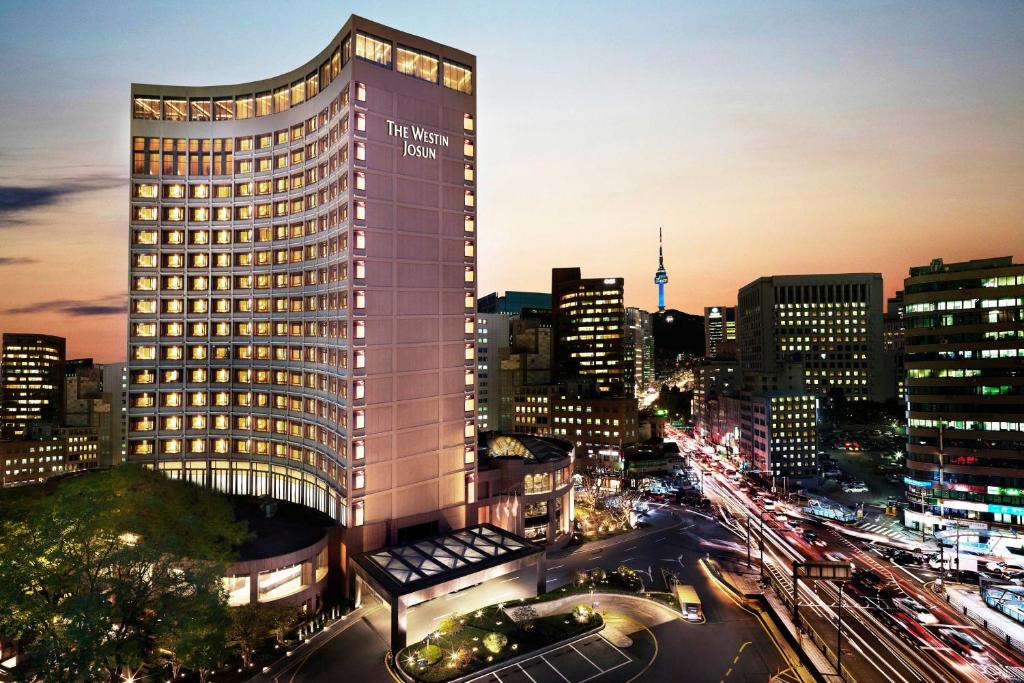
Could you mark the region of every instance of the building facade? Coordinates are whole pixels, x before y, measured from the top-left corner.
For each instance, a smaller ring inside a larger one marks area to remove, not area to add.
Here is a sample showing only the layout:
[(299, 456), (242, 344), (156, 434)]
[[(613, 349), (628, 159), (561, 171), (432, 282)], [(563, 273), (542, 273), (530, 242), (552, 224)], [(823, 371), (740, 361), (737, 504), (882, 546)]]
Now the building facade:
[(627, 366), (627, 381), (631, 389), (625, 393), (640, 397), (646, 393), (647, 388), (654, 386), (654, 349), (653, 326), (651, 314), (639, 308), (629, 307), (626, 311), (625, 361)]
[(884, 318), (883, 341), (883, 352), (887, 361), (887, 378), (892, 384), (894, 394), (898, 402), (905, 403), (906, 391), (906, 376), (904, 360), (906, 324), (903, 291), (896, 291), (895, 297), (887, 299), (887, 306)]
[(574, 505), (572, 480), (574, 453), (571, 443), (555, 438), (493, 433), (481, 445), (477, 510), (478, 522), (489, 523), (547, 546), (556, 548), (565, 545), (571, 537)]
[(752, 426), (750, 430), (749, 462), (745, 464), (747, 469), (752, 469), (766, 476), (783, 476), (801, 479), (816, 476), (818, 467), (817, 440), (818, 399), (814, 396), (794, 392), (790, 393), (757, 394), (750, 397), (749, 404)]
[(540, 292), (508, 291), (502, 294), (494, 292), (481, 297), (478, 302), (478, 313), (502, 313), (510, 315), (520, 315), (526, 310), (551, 310), (551, 293)]
[(477, 376), (477, 387), (478, 405), (477, 418), (479, 430), (483, 432), (502, 429), (501, 424), (503, 385), (502, 361), (509, 356), (510, 342), (510, 317), (503, 313), (478, 313), (476, 317), (477, 323), (477, 353), (478, 357)]
[(26, 333), (3, 333), (0, 355), (0, 439), (28, 439), (30, 430), (34, 426), (58, 427), (65, 422), (65, 339), (57, 336)]
[(622, 278), (583, 278), (579, 268), (557, 268), (552, 270), (552, 291), (553, 369), (555, 382), (577, 382), (588, 391), (601, 395), (620, 397), (625, 395), (631, 383), (627, 378), (633, 371), (633, 361), (626, 362), (626, 333), (624, 301), (624, 283)]
[(891, 396), (891, 389), (883, 371), (882, 346), (882, 280), (879, 274), (853, 274), (801, 275), (763, 277), (743, 287), (738, 294), (737, 331), (740, 348), (740, 360), (744, 370), (765, 373), (779, 372), (786, 364), (796, 363), (802, 366), (807, 392), (822, 395), (838, 393), (850, 401), (881, 401)]
[(727, 358), (735, 358), (737, 350), (736, 333), (736, 308), (727, 306), (704, 307), (705, 345), (705, 356), (710, 359)]
[(274, 78), (236, 85), (193, 87), (133, 84), (131, 103), (130, 292), (127, 457), (168, 474), (237, 494), (268, 495), (319, 510), (345, 526), (345, 543), (355, 550), (466, 525), (466, 505), (472, 502), (476, 464), (476, 163), (475, 58), (470, 54), (353, 16), (324, 50), (304, 65)]
[(908, 428), (906, 487), (909, 504), (904, 518), (909, 527), (928, 530), (949, 526), (953, 521), (984, 527), (1020, 527), (1024, 522), (1024, 299), (1024, 266), (1007, 257), (956, 263), (933, 261), (930, 265), (912, 268), (904, 287)]

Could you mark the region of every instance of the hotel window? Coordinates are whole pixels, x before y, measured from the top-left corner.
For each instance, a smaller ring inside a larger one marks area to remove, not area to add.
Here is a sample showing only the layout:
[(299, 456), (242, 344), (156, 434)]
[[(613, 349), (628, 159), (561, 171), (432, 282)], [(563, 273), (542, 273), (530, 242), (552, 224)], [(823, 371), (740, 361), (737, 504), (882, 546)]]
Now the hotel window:
[(188, 119), (188, 106), (186, 100), (170, 99), (164, 99), (164, 119), (174, 121), (184, 121)]
[(396, 71), (433, 83), (437, 83), (439, 59), (432, 55), (401, 46), (398, 46), (397, 53)]
[(319, 93), (319, 77), (317, 72), (313, 72), (306, 77), (306, 94), (309, 99)]
[(471, 114), (466, 113), (464, 116), (464, 130), (470, 132), (474, 131), (475, 127), (475, 123), (474, 118)]
[(366, 152), (365, 143), (361, 142), (354, 142), (355, 154), (355, 159), (359, 161), (366, 161)]
[(366, 182), (365, 173), (362, 171), (354, 171), (355, 187), (356, 190), (366, 190)]
[(157, 184), (134, 184), (134, 196), (137, 198), (156, 199), (157, 195)]
[(273, 98), (274, 112), (277, 113), (287, 110), (290, 106), (289, 88), (285, 85), (284, 87), (276, 88), (273, 93)]
[(159, 97), (135, 97), (133, 101), (133, 117), (136, 119), (150, 119), (157, 120), (161, 118), (161, 105)]
[(268, 115), (272, 113), (272, 97), (271, 92), (267, 91), (265, 92), (257, 93), (255, 99), (255, 115), (258, 117)]
[(464, 202), (466, 207), (471, 208), (475, 206), (475, 198), (474, 193), (470, 191), (465, 192)]
[(365, 132), (366, 128), (366, 114), (362, 112), (357, 112), (355, 116), (355, 129), (358, 131)]
[(306, 98), (306, 86), (304, 80), (299, 80), (292, 84), (291, 89), (291, 103), (293, 106), (304, 102)]
[(444, 64), (444, 85), (449, 88), (467, 94), (473, 94), (472, 72), (470, 67), (450, 62), (446, 60)]
[(473, 183), (475, 175), (473, 166), (467, 163), (464, 168), (464, 178), (465, 182), (469, 183)]
[(190, 186), (190, 196), (193, 198), (202, 199), (209, 198), (209, 185), (203, 184), (194, 184)]
[(366, 102), (366, 85), (361, 82), (356, 82), (356, 100), (362, 102)]
[(390, 67), (392, 62), (391, 49), (391, 44), (381, 39), (359, 32), (356, 36), (356, 55), (361, 58), (386, 66)]
[(464, 143), (464, 157), (473, 157), (475, 154), (475, 149), (473, 141), (465, 138)]
[(234, 107), (234, 100), (230, 98), (221, 98), (213, 100), (214, 119), (219, 121), (224, 120), (230, 120), (234, 119), (235, 110)]
[(240, 119), (245, 119), (253, 117), (254, 113), (254, 101), (252, 95), (247, 95), (243, 96), (235, 97), (235, 118)]
[(211, 120), (211, 104), (209, 99), (194, 99), (190, 101), (190, 119), (194, 121), (207, 121)]

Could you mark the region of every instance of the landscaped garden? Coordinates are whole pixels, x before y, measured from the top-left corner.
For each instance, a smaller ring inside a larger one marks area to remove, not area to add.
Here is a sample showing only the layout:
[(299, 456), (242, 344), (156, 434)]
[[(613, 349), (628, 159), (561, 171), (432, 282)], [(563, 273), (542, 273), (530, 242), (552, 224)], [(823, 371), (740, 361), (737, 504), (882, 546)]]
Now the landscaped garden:
[(561, 599), (570, 595), (588, 595), (592, 593), (611, 593), (631, 595), (652, 600), (678, 611), (680, 607), (674, 593), (646, 590), (641, 577), (635, 570), (625, 565), (620, 565), (613, 573), (599, 568), (587, 571), (581, 570), (574, 573), (572, 582), (556, 590), (525, 600), (527, 604)]
[(465, 615), (452, 615), (444, 619), (437, 630), (421, 641), (405, 648), (396, 657), (397, 663), (408, 675), (426, 683), (441, 683), (491, 666), (518, 655), (537, 650), (556, 642), (577, 636), (602, 626), (602, 618), (586, 604), (576, 605), (570, 612), (540, 617), (535, 609), (526, 601), (490, 606)]

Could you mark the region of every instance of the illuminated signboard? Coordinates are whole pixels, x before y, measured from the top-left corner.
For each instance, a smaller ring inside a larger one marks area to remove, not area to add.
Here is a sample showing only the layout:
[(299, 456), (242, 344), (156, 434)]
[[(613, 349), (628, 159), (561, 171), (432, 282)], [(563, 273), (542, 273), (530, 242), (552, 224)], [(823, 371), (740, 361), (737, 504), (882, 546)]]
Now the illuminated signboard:
[(904, 477), (904, 482), (906, 485), (921, 488), (932, 488), (934, 482), (928, 481), (915, 480), (908, 477)]
[(1001, 495), (1019, 497), (1022, 495), (1021, 489), (1017, 488), (1006, 488), (995, 486), (987, 486), (987, 493), (990, 495)]

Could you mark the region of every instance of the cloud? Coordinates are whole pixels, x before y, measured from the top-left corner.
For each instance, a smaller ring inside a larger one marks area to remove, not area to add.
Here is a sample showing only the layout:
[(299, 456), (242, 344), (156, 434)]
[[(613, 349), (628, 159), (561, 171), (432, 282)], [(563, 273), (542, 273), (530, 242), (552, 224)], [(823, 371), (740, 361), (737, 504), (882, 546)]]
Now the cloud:
[(72, 178), (40, 186), (0, 185), (0, 230), (29, 224), (28, 216), (34, 211), (53, 206), (74, 195), (118, 187), (127, 181), (123, 177), (107, 175), (100, 175), (81, 178)]
[(102, 298), (98, 300), (84, 300), (58, 299), (34, 303), (5, 309), (0, 312), (11, 315), (21, 315), (45, 313), (56, 313), (74, 317), (86, 317), (116, 315), (124, 315), (127, 311), (127, 305), (126, 296), (122, 295)]
[(38, 262), (38, 259), (27, 257), (6, 257), (0, 256), (0, 267), (32, 264)]

